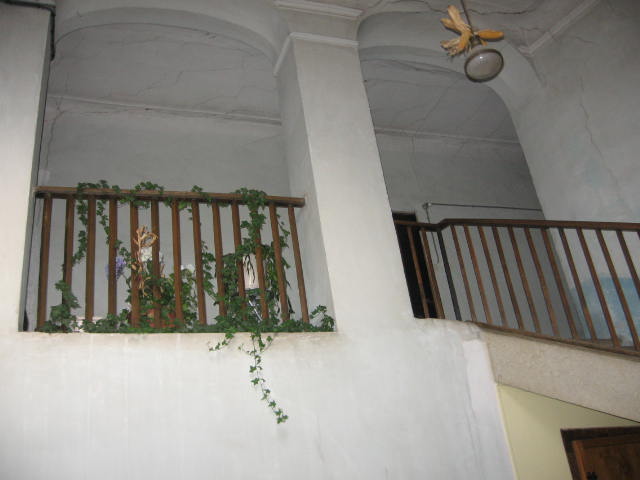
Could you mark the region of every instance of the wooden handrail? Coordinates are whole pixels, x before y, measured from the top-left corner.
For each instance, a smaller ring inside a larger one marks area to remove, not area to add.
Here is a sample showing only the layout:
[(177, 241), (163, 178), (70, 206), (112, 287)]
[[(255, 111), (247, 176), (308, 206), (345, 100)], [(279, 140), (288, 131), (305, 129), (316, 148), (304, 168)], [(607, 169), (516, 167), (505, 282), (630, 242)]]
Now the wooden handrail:
[(430, 231), (436, 231), (451, 226), (489, 226), (504, 227), (509, 226), (539, 228), (549, 227), (562, 228), (580, 228), (619, 231), (640, 231), (640, 223), (620, 222), (565, 221), (539, 220), (496, 219), (444, 219), (437, 223), (411, 222), (412, 221), (395, 220), (394, 223), (400, 225), (422, 227)]
[[(201, 203), (207, 203), (208, 201), (229, 202), (242, 202), (242, 195), (233, 193), (192, 192), (170, 191), (143, 190), (139, 191), (123, 189), (118, 191), (111, 189), (83, 189), (81, 195), (88, 196), (92, 196), (98, 199), (120, 198), (124, 196), (133, 195), (138, 199), (151, 200), (175, 200), (195, 201)], [(36, 197), (42, 197), (48, 194), (51, 198), (62, 199), (78, 196), (78, 189), (74, 187), (40, 186), (35, 186), (34, 191)], [(305, 204), (305, 199), (300, 197), (266, 196), (265, 199), (267, 203), (273, 203), (278, 206), (286, 206), (303, 207)]]

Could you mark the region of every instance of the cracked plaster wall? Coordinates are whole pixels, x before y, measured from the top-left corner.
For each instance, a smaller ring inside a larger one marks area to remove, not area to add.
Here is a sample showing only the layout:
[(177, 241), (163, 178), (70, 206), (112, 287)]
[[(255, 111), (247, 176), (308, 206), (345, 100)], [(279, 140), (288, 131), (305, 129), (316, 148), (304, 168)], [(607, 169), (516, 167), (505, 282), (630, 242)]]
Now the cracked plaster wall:
[(513, 478), (487, 351), (476, 326), (457, 322), (430, 320), (413, 322), (402, 331), (375, 332), (355, 337), (339, 333), (279, 335), (265, 357), (265, 373), (278, 400), (291, 419), (278, 426), (247, 380), (248, 358), (234, 347), (249, 338), (241, 335), (230, 349), (215, 353), (207, 352), (207, 342), (220, 340), (222, 335), (198, 334), (114, 335), (17, 333), (0, 335), (0, 377), (3, 387), (0, 404), (0, 478), (13, 479), (176, 479), (187, 480), (212, 477), (228, 479), (448, 479), (508, 480)]
[(206, 113), (173, 112), (169, 110), (132, 106), (57, 99), (50, 97), (46, 114), (39, 183), (47, 185), (75, 186), (77, 182), (104, 179), (123, 188), (143, 180), (156, 182), (175, 190), (190, 189), (194, 183), (209, 191), (229, 192), (243, 186), (262, 189), (273, 195), (288, 195), (289, 189), (280, 126), (272, 122), (257, 123), (220, 117)]
[(640, 4), (632, 0), (600, 1), (588, 14), (537, 51), (533, 61), (543, 86), (532, 102), (519, 112), (514, 112), (514, 117), (540, 201), (548, 219), (615, 221), (638, 221), (640, 217), (640, 170), (637, 165), (640, 148), (640, 97), (637, 92), (640, 81), (640, 66), (635, 49), (628, 47), (640, 41)]
[[(459, 217), (470, 218), (503, 217), (521, 215), (525, 218), (541, 218), (538, 200), (519, 144), (515, 142), (497, 141), (440, 135), (404, 136), (378, 133), (377, 137), (388, 193), (393, 210), (415, 212), (420, 221), (437, 222), (445, 218)], [(509, 210), (437, 206), (431, 207), (429, 218), (422, 206), (428, 202), (523, 208), (516, 212)]]

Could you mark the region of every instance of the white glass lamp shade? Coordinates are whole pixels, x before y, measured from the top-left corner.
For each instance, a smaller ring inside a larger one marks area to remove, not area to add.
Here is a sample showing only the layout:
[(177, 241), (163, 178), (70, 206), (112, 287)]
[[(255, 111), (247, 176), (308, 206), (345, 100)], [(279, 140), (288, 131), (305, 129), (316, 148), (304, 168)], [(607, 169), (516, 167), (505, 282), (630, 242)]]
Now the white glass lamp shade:
[(469, 53), (465, 65), (465, 73), (470, 80), (478, 82), (482, 82), (490, 80), (496, 77), (501, 71), (504, 64), (504, 60), (500, 52), (495, 49), (480, 45), (472, 48)]

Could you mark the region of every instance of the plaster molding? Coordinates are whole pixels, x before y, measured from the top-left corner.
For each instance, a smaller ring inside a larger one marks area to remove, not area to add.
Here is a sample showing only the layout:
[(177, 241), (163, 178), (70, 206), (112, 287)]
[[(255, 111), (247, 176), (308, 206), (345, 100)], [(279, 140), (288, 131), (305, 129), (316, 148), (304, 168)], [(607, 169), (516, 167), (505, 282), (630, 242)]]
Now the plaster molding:
[(277, 60), (274, 66), (274, 70), (273, 74), (277, 77), (283, 62), (291, 46), (292, 39), (318, 43), (334, 46), (354, 48), (357, 49), (359, 45), (358, 41), (309, 33), (297, 32), (292, 32), (287, 37), (284, 42)]
[[(117, 102), (51, 93), (47, 96), (58, 105), (65, 102), (88, 105), (94, 105), (111, 108), (115, 111), (119, 109), (125, 109), (132, 112), (149, 112), (161, 114), (177, 115), (193, 117), (214, 118), (252, 123), (267, 124), (281, 126), (281, 118), (244, 114), (232, 112), (221, 112), (209, 110), (170, 107), (155, 105), (130, 102)], [(434, 132), (397, 129), (386, 127), (374, 127), (375, 134), (403, 137), (426, 138), (441, 138), (462, 141), (472, 141), (498, 144), (519, 145), (518, 141), (477, 137), (470, 136), (445, 134)]]
[(117, 110), (125, 110), (133, 112), (153, 112), (153, 113), (205, 118), (218, 118), (227, 120), (238, 121), (253, 123), (268, 124), (280, 126), (281, 122), (280, 118), (256, 115), (244, 114), (233, 112), (223, 112), (208, 110), (185, 108), (170, 107), (147, 104), (128, 102), (119, 102), (65, 95), (50, 93), (47, 97), (56, 101), (57, 105), (66, 102), (89, 105), (96, 105)]
[(362, 15), (363, 11), (358, 9), (349, 8), (336, 5), (316, 2), (305, 0), (276, 0), (274, 4), (278, 9), (313, 14), (318, 14), (327, 16), (343, 18), (353, 20), (357, 19)]
[(315, 34), (298, 32), (293, 32), (288, 36), (293, 39), (324, 44), (333, 46), (357, 48), (359, 47), (359, 42), (355, 40), (351, 40), (342, 38)]
[(563, 32), (579, 19), (598, 3), (601, 0), (585, 0), (557, 22), (546, 32), (543, 35), (530, 45), (521, 47), (519, 49), (523, 54), (531, 56), (538, 50), (554, 39), (554, 37)]
[(398, 129), (386, 127), (374, 127), (375, 133), (377, 134), (402, 137), (425, 138), (434, 138), (447, 139), (465, 142), (465, 141), (469, 141), (507, 145), (521, 145), (518, 140), (499, 139), (461, 135), (445, 134), (436, 132), (424, 131), (418, 131)]
[[(114, 111), (125, 109), (132, 112), (145, 112), (192, 117), (213, 118), (252, 123), (277, 125), (281, 126), (281, 118), (273, 117), (206, 110), (170, 107), (138, 103), (130, 102), (115, 102), (76, 96), (63, 95), (51, 93), (47, 96), (58, 105), (65, 102), (88, 105), (94, 105), (113, 109)], [(374, 127), (376, 134), (402, 137), (450, 139), (460, 141), (470, 141), (508, 145), (519, 145), (518, 141), (477, 137), (461, 135), (444, 134), (435, 132), (406, 130), (383, 127)]]

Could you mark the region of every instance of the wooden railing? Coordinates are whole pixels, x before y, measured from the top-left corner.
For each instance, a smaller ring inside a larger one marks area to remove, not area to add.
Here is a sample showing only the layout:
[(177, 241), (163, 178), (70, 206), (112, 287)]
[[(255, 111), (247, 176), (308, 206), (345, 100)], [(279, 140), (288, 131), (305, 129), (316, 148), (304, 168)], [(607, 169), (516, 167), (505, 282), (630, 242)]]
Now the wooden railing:
[[(245, 235), (242, 222), (248, 220), (249, 214), (240, 194), (228, 194), (168, 191), (141, 191), (98, 189), (84, 189), (80, 197), (76, 188), (40, 186), (35, 189), (36, 197), (41, 204), (40, 252), (36, 318), (36, 328), (42, 328), (46, 320), (57, 272), (50, 268), (53, 259), (62, 264), (61, 278), (69, 287), (84, 290), (84, 322), (118, 312), (125, 302), (125, 295), (118, 291), (117, 257), (119, 244), (128, 246), (130, 252), (140, 252), (139, 235), (142, 224), (150, 225), (149, 232), (158, 239), (150, 246), (151, 256), (149, 264), (155, 277), (163, 276), (164, 263), (161, 248), (170, 243), (171, 258), (175, 301), (175, 317), (181, 320), (183, 313), (183, 261), (185, 249), (194, 262), (195, 296), (197, 300), (197, 322), (202, 325), (210, 323), (215, 315), (207, 317), (207, 304), (221, 315), (226, 313), (227, 306), (223, 300), (226, 286), (223, 256), (239, 247)], [(308, 322), (309, 318), (294, 208), (304, 206), (304, 198), (266, 196), (265, 225), (270, 225), (258, 234), (258, 245), (268, 242), (277, 276), (277, 293), (281, 320), (287, 320), (292, 312), (290, 295), (297, 291), (295, 303), (303, 321)], [(140, 306), (140, 288), (138, 276), (131, 274), (129, 281), (130, 320), (132, 326), (138, 326), (145, 313)], [(254, 253), (259, 291), (259, 308), (263, 315), (267, 313), (263, 248), (259, 245)], [(205, 293), (206, 249), (203, 245), (211, 245), (213, 273), (217, 299), (207, 298)], [(82, 243), (87, 247), (81, 263), (74, 259), (74, 250), (82, 241), (76, 237), (80, 202), (86, 217)], [(237, 295), (245, 297), (244, 265), (237, 263)], [(96, 281), (96, 264), (100, 258), (105, 262), (106, 281)], [(150, 311), (152, 326), (164, 327), (159, 308)], [(74, 264), (84, 268), (83, 282), (74, 281)], [(189, 210), (190, 230), (182, 228), (181, 217), (185, 218), (185, 207)], [(282, 227), (290, 234), (288, 245), (281, 245)], [(286, 278), (287, 264), (294, 264), (295, 278)], [(96, 228), (101, 218), (105, 224), (106, 236)], [(98, 299), (104, 303), (102, 310), (95, 306)], [(202, 215), (209, 209), (208, 219)], [(122, 212), (127, 218), (121, 219)]]
[[(640, 324), (640, 283), (637, 272), (640, 261), (640, 223), (562, 222), (558, 221), (449, 219), (436, 224), (396, 221), (396, 225), (407, 230), (420, 298), (425, 313), (434, 304), (437, 317), (472, 321), (490, 327), (542, 338), (547, 338), (636, 355), (640, 354), (638, 331)], [(419, 244), (413, 239), (420, 237)]]

